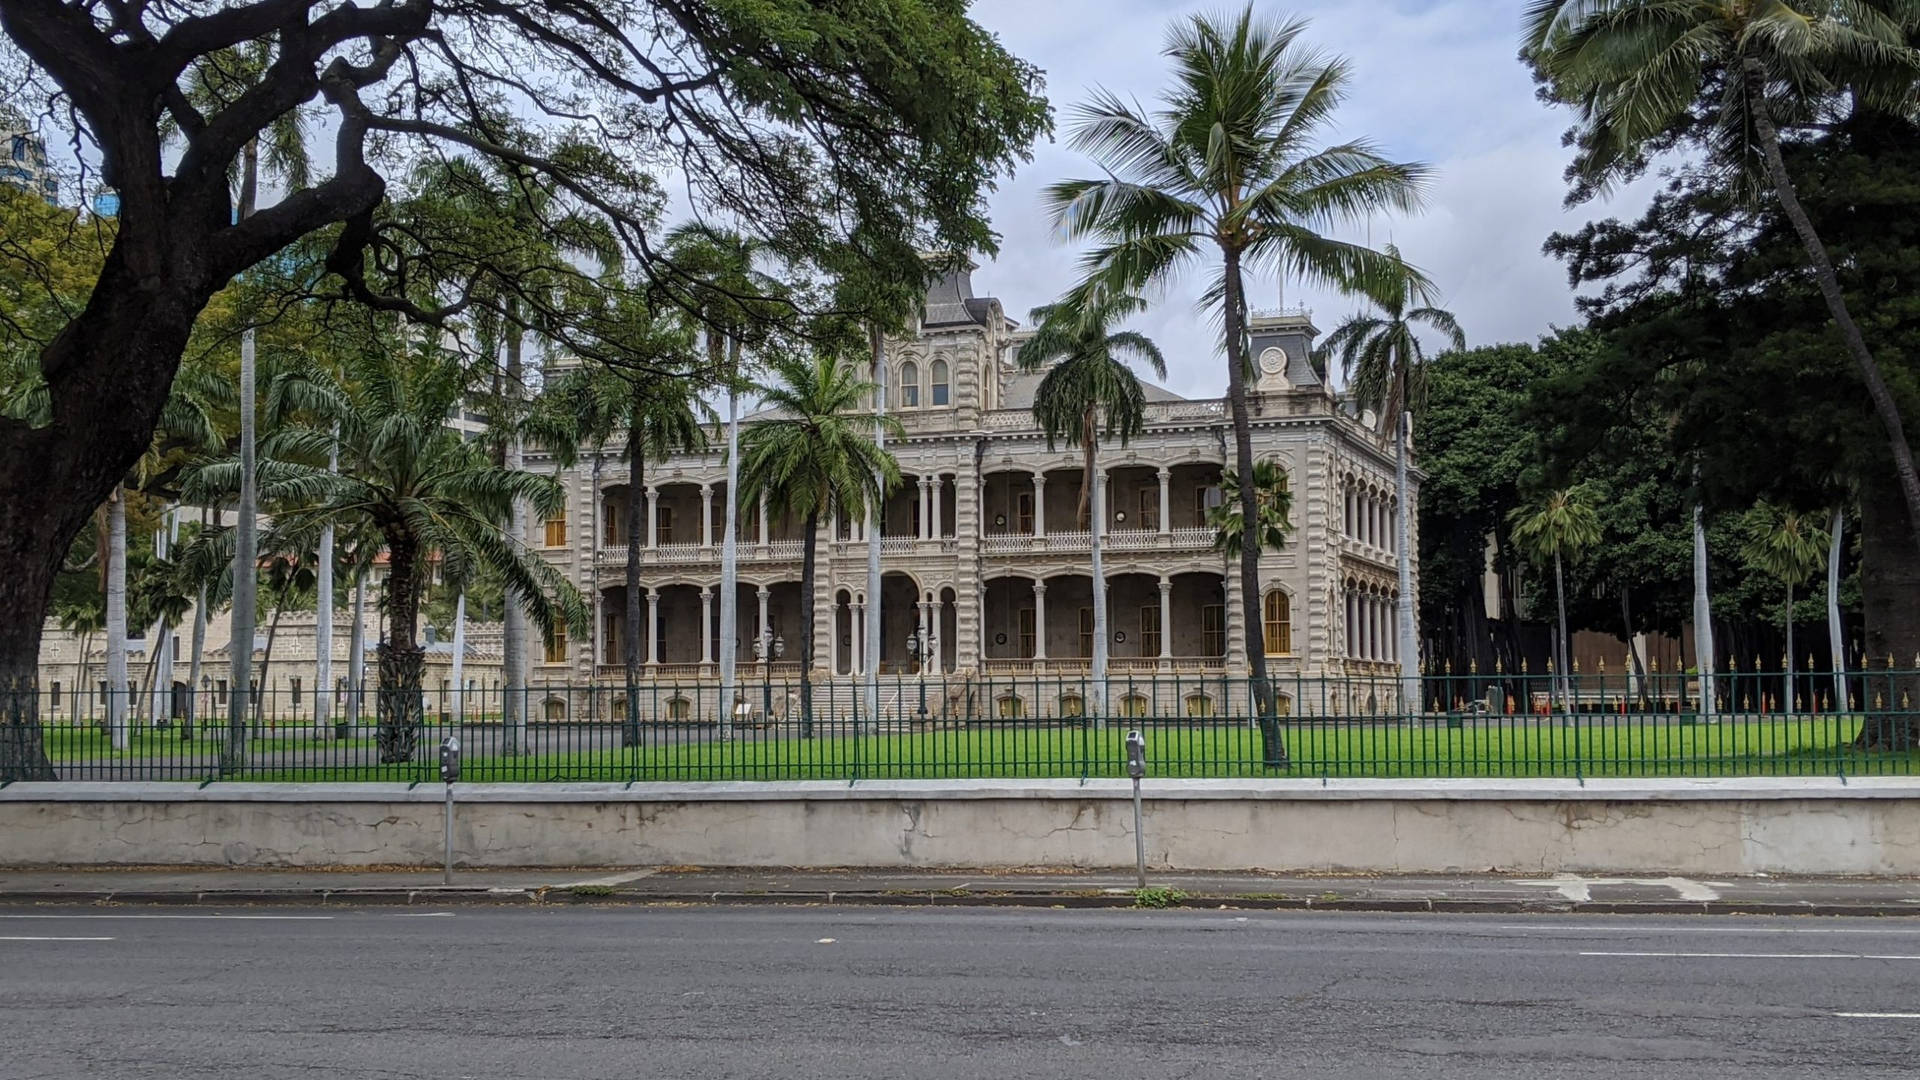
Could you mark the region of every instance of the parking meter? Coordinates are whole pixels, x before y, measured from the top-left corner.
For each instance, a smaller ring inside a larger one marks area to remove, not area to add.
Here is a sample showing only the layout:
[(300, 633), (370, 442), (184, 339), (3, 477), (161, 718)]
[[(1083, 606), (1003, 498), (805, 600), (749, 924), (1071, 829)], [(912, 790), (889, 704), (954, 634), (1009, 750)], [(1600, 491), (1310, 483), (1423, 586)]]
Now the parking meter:
[(1141, 732), (1134, 730), (1127, 734), (1125, 741), (1128, 775), (1136, 781), (1144, 777), (1146, 772), (1145, 743)]
[(459, 779), (461, 768), (461, 748), (457, 735), (448, 735), (442, 741), (439, 747), (439, 765), (441, 780), (450, 785)]
[(1132, 781), (1134, 821), (1134, 830), (1136, 845), (1137, 878), (1139, 887), (1146, 888), (1146, 865), (1144, 845), (1141, 782), (1146, 773), (1145, 741), (1141, 731), (1133, 730), (1126, 735), (1125, 742), (1128, 774)]

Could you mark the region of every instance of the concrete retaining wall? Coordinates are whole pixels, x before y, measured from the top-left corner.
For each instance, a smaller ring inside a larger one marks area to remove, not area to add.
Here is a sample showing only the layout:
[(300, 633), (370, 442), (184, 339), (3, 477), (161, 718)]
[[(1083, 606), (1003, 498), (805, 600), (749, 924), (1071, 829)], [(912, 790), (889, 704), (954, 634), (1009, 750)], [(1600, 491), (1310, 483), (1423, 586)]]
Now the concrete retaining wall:
[[(1920, 782), (1901, 778), (1686, 781), (1300, 781), (1148, 781), (1145, 805), (1148, 858), (1156, 868), (1440, 872), (1662, 871), (1693, 875), (1772, 873), (1920, 875)], [(1110, 867), (1133, 863), (1130, 789), (1123, 780), (733, 784), (495, 785), (458, 789), (457, 859), (467, 866), (627, 866)], [(159, 783), (18, 784), (0, 788), (0, 865), (434, 865), (442, 858), (442, 795), (439, 786), (221, 784), (202, 789)]]

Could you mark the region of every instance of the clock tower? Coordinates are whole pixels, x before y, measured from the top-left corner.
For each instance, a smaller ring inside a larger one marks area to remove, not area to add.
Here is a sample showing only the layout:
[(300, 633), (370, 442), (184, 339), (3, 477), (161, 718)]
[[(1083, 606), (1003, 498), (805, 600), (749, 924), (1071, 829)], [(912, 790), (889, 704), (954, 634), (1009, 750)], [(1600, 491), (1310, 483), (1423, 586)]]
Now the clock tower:
[(1256, 371), (1255, 391), (1265, 393), (1307, 388), (1322, 388), (1325, 381), (1312, 362), (1312, 345), (1318, 333), (1306, 308), (1293, 308), (1275, 311), (1253, 311), (1249, 321), (1249, 340)]

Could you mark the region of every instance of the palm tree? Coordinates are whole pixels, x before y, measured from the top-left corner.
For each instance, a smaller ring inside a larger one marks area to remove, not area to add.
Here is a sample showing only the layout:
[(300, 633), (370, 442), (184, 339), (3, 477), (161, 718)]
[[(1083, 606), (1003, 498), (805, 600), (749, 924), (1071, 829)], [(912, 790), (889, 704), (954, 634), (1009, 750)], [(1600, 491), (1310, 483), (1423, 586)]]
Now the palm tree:
[(1513, 541), (1520, 550), (1538, 564), (1552, 563), (1555, 577), (1555, 591), (1558, 616), (1557, 655), (1560, 696), (1563, 710), (1571, 714), (1573, 707), (1569, 660), (1570, 653), (1564, 584), (1564, 563), (1578, 560), (1587, 550), (1599, 542), (1601, 533), (1598, 516), (1583, 488), (1571, 488), (1548, 492), (1533, 505), (1516, 507), (1509, 515)]
[[(1379, 212), (1417, 210), (1427, 170), (1419, 164), (1390, 162), (1364, 140), (1314, 148), (1350, 82), (1349, 65), (1297, 45), (1305, 23), (1258, 20), (1251, 4), (1229, 22), (1196, 15), (1174, 24), (1163, 53), (1175, 61), (1176, 85), (1151, 117), (1104, 90), (1080, 110), (1069, 142), (1095, 158), (1107, 176), (1058, 182), (1046, 192), (1058, 228), (1069, 238), (1095, 237), (1099, 245), (1085, 258), (1085, 268), (1117, 292), (1164, 282), (1212, 249), (1220, 258), (1220, 269), (1204, 300), (1221, 311), (1237, 469), (1245, 476), (1255, 468), (1246, 385), (1250, 365), (1243, 269), (1266, 265), (1291, 276), (1351, 291), (1379, 289), (1407, 272), (1396, 258), (1323, 235), (1328, 228)], [(1250, 638), (1249, 665), (1262, 715), (1274, 712), (1274, 692), (1267, 678), (1264, 642)], [(1248, 536), (1241, 549), (1240, 588), (1245, 597), (1259, 597), (1258, 542)], [(1245, 527), (1258, 520), (1250, 487), (1242, 491)]]
[(1047, 370), (1034, 394), (1033, 412), (1052, 449), (1057, 440), (1072, 438), (1081, 445), (1084, 460), (1080, 513), (1090, 524), (1093, 637), (1091, 677), (1096, 693), (1095, 723), (1105, 723), (1109, 629), (1102, 546), (1106, 518), (1105, 491), (1095, 459), (1102, 438), (1117, 438), (1122, 446), (1145, 429), (1146, 394), (1127, 357), (1144, 362), (1159, 378), (1166, 378), (1166, 363), (1158, 347), (1140, 332), (1113, 330), (1120, 321), (1147, 309), (1144, 300), (1130, 294), (1102, 294), (1080, 289), (1058, 303), (1031, 310), (1036, 332), (1020, 347), (1015, 360), (1021, 371)]
[(1704, 508), (1696, 495), (1691, 511), (1692, 541), (1692, 570), (1694, 586), (1693, 616), (1696, 645), (1696, 663), (1700, 679), (1698, 711), (1711, 722), (1717, 708), (1714, 680), (1717, 653), (1714, 638), (1709, 580), (1709, 562)]
[(1215, 530), (1215, 548), (1225, 553), (1228, 558), (1237, 558), (1250, 531), (1264, 550), (1282, 550), (1291, 531), (1292, 499), (1288, 474), (1278, 462), (1268, 459), (1256, 463), (1252, 476), (1257, 518), (1256, 529), (1248, 530), (1244, 527), (1238, 471), (1231, 469), (1224, 470), (1222, 476), (1222, 502), (1207, 511), (1208, 524)]
[(1828, 557), (1827, 608), (1830, 652), (1830, 664), (1834, 690), (1833, 697), (1834, 707), (1844, 711), (1849, 708), (1846, 680), (1846, 663), (1844, 633), (1840, 602), (1841, 573), (1844, 544), (1845, 506), (1835, 506), (1833, 515)]
[[(740, 475), (744, 491), (765, 493), (773, 511), (799, 516), (803, 523), (801, 682), (801, 735), (813, 735), (811, 683), (814, 655), (816, 549), (820, 520), (836, 507), (851, 517), (863, 513), (869, 504), (882, 500), (901, 481), (898, 463), (853, 418), (862, 398), (876, 388), (859, 377), (855, 368), (828, 351), (813, 355), (776, 353), (769, 359), (773, 381), (760, 391), (773, 416), (755, 424), (745, 433)], [(898, 422), (889, 418), (881, 423), (898, 432)]]
[[(1407, 274), (1384, 293), (1372, 297), (1379, 314), (1354, 314), (1328, 338), (1325, 348), (1337, 356), (1358, 402), (1380, 409), (1384, 424), (1393, 429), (1395, 449), (1395, 521), (1398, 582), (1397, 623), (1404, 701), (1419, 702), (1419, 650), (1411, 565), (1410, 495), (1408, 488), (1408, 432), (1413, 414), (1424, 409), (1426, 353), (1419, 334), (1423, 327), (1440, 334), (1449, 348), (1465, 348), (1464, 335), (1451, 313), (1432, 305), (1430, 294), (1417, 275)], [(1387, 253), (1398, 260), (1400, 251), (1389, 243)]]
[[(429, 346), (397, 356), (370, 350), (348, 355), (339, 374), (311, 368), (291, 375), (284, 393), (300, 396), (303, 411), (319, 419), (272, 433), (261, 492), (274, 517), (268, 541), (272, 549), (304, 548), (327, 523), (369, 528), (383, 537), (389, 561), (381, 598), (388, 632), (378, 651), (380, 675), (378, 747), (382, 763), (412, 761), (422, 720), (420, 686), (425, 654), (416, 641), (420, 606), (431, 566), (436, 560), (449, 587), (461, 588), (482, 568), (498, 577), (549, 639), (560, 621), (581, 628), (588, 618), (580, 593), (545, 560), (499, 530), (517, 499), (546, 514), (564, 506), (564, 490), (552, 478), (500, 467), (443, 422), (469, 389), (459, 360)], [(227, 461), (198, 470), (197, 488), (208, 495), (237, 485), (237, 464)], [(337, 443), (340, 465), (336, 473), (324, 465)]]
[(1801, 204), (1782, 155), (1778, 125), (1811, 117), (1848, 95), (1854, 108), (1910, 110), (1920, 51), (1908, 37), (1920, 28), (1920, 15), (1907, 0), (1772, 0), (1766, 3), (1680, 3), (1675, 0), (1529, 0), (1523, 47), (1559, 99), (1575, 105), (1580, 117), (1579, 172), (1602, 184), (1635, 168), (1649, 145), (1693, 121), (1706, 98), (1709, 151), (1721, 164), (1764, 176), (1805, 250), (1824, 298), (1886, 433), (1916, 540), (1920, 542), (1920, 478), (1896, 402), (1850, 311), (1827, 249)]
[(1793, 688), (1794, 670), (1793, 601), (1794, 588), (1818, 570), (1826, 558), (1830, 536), (1813, 517), (1763, 501), (1742, 519), (1742, 557), (1751, 567), (1782, 582), (1786, 591), (1783, 613), (1785, 644), (1781, 709), (1795, 709)]

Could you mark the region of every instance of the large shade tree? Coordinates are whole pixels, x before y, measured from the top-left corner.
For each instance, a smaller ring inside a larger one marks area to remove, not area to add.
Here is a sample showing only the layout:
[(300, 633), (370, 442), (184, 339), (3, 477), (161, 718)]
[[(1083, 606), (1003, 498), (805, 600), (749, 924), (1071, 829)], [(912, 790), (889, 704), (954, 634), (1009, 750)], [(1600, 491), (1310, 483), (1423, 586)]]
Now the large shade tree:
[[(823, 351), (812, 354), (776, 353), (770, 360), (772, 379), (761, 391), (770, 416), (750, 426), (744, 437), (740, 473), (743, 492), (766, 492), (771, 510), (800, 518), (803, 529), (801, 597), (801, 734), (813, 735), (811, 680), (815, 654), (815, 597), (816, 551), (821, 520), (836, 509), (852, 518), (862, 514), (868, 504), (881, 501), (900, 483), (899, 466), (856, 416), (859, 404), (875, 387), (859, 377), (857, 369), (834, 353)], [(882, 424), (896, 432), (901, 430), (897, 420), (883, 418)]]
[[(73, 538), (144, 448), (199, 312), (233, 277), (310, 236), (331, 276), (312, 285), (437, 324), (491, 301), (476, 291), (422, 299), (408, 287), (412, 239), (383, 207), (389, 181), (423, 157), (458, 154), (518, 164), (554, 186), (554, 212), (597, 216), (654, 287), (683, 300), (685, 279), (660, 260), (650, 223), (658, 194), (650, 170), (672, 166), (696, 206), (747, 222), (784, 256), (815, 263), (840, 253), (855, 228), (891, 237), (877, 252), (906, 267), (918, 248), (985, 252), (995, 245), (982, 208), (990, 184), (1021, 159), (1049, 119), (1037, 72), (945, 0), (878, 0), (857, 4), (780, 0), (744, 5), (664, 0), (513, 0), (477, 5), (461, 0), (263, 0), (123, 5), (113, 0), (0, 0), (0, 29), (17, 99), (47, 103), (37, 122), (60, 142), (88, 147), (98, 173), (81, 181), (117, 191), (120, 218), (103, 268), (83, 304), (36, 344), (52, 407), (46, 424), (0, 419), (0, 607), (22, 614), (0, 626), (0, 680), (32, 675), (53, 580)], [(229, 176), (245, 151), (284, 116), (305, 108), (331, 137), (312, 186), (282, 193), (239, 220)], [(266, 41), (269, 60), (257, 83), (213, 108), (196, 107), (184, 91), (189, 73), (209, 56)], [(51, 776), (33, 710), (10, 710), (0, 779)], [(515, 318), (567, 340), (567, 312), (522, 309)]]
[[(1236, 469), (1249, 476), (1255, 466), (1247, 388), (1250, 367), (1245, 273), (1262, 269), (1345, 290), (1379, 289), (1406, 272), (1397, 258), (1328, 235), (1332, 229), (1383, 212), (1408, 212), (1419, 208), (1427, 169), (1419, 164), (1390, 161), (1365, 139), (1323, 144), (1323, 138), (1352, 79), (1347, 62), (1312, 51), (1301, 40), (1305, 23), (1264, 20), (1249, 6), (1230, 17), (1190, 16), (1174, 24), (1163, 51), (1174, 63), (1175, 80), (1158, 111), (1149, 114), (1105, 90), (1077, 109), (1069, 142), (1105, 169), (1103, 178), (1065, 180), (1048, 188), (1047, 199), (1059, 229), (1069, 237), (1094, 239), (1083, 268), (1116, 291), (1163, 283), (1204, 261), (1218, 260), (1204, 300), (1221, 315)], [(1274, 714), (1263, 641), (1250, 634), (1248, 658), (1260, 712)], [(1239, 583), (1242, 597), (1259, 597), (1259, 542), (1249, 535), (1240, 552)], [(1258, 519), (1250, 487), (1242, 491), (1243, 521), (1250, 529)]]
[(1523, 46), (1554, 97), (1575, 107), (1579, 117), (1576, 173), (1599, 188), (1644, 166), (1646, 155), (1685, 140), (1739, 174), (1757, 191), (1770, 189), (1797, 236), (1826, 306), (1883, 427), (1916, 545), (1920, 544), (1920, 477), (1895, 395), (1843, 291), (1833, 258), (1802, 201), (1783, 153), (1783, 128), (1821, 123), (1849, 109), (1912, 113), (1920, 61), (1912, 36), (1920, 32), (1920, 7), (1907, 0), (1769, 0), (1765, 2), (1680, 2), (1676, 0), (1529, 0)]
[(1110, 631), (1102, 546), (1108, 512), (1105, 502), (1105, 487), (1097, 461), (1099, 444), (1108, 437), (1124, 445), (1145, 430), (1146, 393), (1130, 362), (1144, 363), (1157, 377), (1166, 378), (1166, 360), (1157, 346), (1141, 332), (1115, 328), (1124, 320), (1147, 309), (1144, 301), (1135, 295), (1081, 289), (1054, 304), (1036, 308), (1030, 313), (1036, 329), (1015, 354), (1020, 370), (1046, 372), (1035, 389), (1032, 410), (1052, 449), (1057, 440), (1071, 440), (1080, 446), (1084, 460), (1079, 514), (1088, 521), (1091, 552), (1093, 646), (1091, 678), (1095, 692), (1095, 723), (1103, 723), (1108, 707), (1107, 678)]

